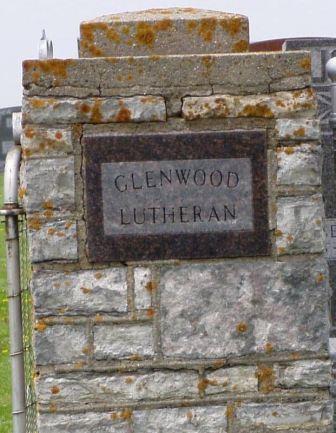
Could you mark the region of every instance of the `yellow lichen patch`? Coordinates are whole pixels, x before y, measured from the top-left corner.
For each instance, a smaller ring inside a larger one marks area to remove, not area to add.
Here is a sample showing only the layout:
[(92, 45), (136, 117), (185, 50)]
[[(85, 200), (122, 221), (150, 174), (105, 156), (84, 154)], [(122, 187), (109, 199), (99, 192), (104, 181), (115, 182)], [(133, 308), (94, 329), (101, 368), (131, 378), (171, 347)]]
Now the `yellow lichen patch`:
[(275, 387), (275, 374), (273, 368), (273, 367), (268, 366), (264, 365), (260, 365), (257, 372), (257, 376), (259, 383), (259, 390), (263, 393), (269, 393), (273, 391)]
[(64, 324), (69, 325), (75, 324), (74, 323), (74, 319), (71, 317), (66, 317), (64, 320)]
[(169, 19), (165, 19), (158, 21), (154, 26), (155, 30), (160, 31), (165, 31), (171, 28), (172, 26), (172, 21)]
[(86, 355), (90, 355), (92, 352), (92, 348), (88, 345), (84, 346), (82, 349), (82, 353)]
[(108, 29), (106, 29), (106, 37), (110, 40), (117, 44), (119, 44), (121, 40), (119, 35), (117, 31), (112, 27), (108, 27)]
[(47, 326), (46, 322), (44, 322), (46, 321), (42, 319), (40, 320), (35, 324), (34, 329), (39, 332), (44, 332), (46, 330)]
[(28, 223), (27, 224), (29, 229), (33, 230), (37, 230), (36, 231), (41, 229), (41, 220), (37, 217), (32, 217), (28, 219)]
[(126, 377), (128, 378), (125, 378), (125, 383), (128, 384), (132, 384), (134, 382), (134, 378), (130, 377)]
[(93, 28), (91, 24), (82, 24), (81, 27), (81, 36), (82, 40), (85, 40), (91, 42), (91, 43), (94, 42), (94, 33)]
[(60, 78), (65, 79), (68, 75), (68, 67), (76, 61), (69, 59), (65, 60), (57, 59), (48, 59), (46, 60), (32, 61), (32, 67), (41, 72), (41, 74), (45, 74), (54, 76), (56, 78)]
[(306, 70), (309, 70), (310, 72), (311, 66), (311, 58), (309, 57), (307, 57), (299, 61), (300, 67), (301, 67)]
[(151, 319), (152, 318), (155, 316), (155, 310), (152, 308), (148, 308), (146, 311), (146, 316)]
[(26, 127), (24, 130), (24, 135), (29, 139), (30, 139), (34, 138), (36, 134), (33, 128), (30, 127)]
[(115, 412), (111, 413), (111, 419), (114, 421), (121, 420), (125, 421), (129, 421), (132, 419), (133, 413), (132, 409), (128, 408), (126, 408), (121, 411), (122, 412)]
[(275, 236), (277, 237), (281, 237), (283, 236), (283, 232), (279, 229), (276, 229), (274, 233)]
[(197, 387), (198, 385), (198, 389), (200, 393), (204, 393), (207, 388), (208, 387), (210, 383), (209, 384), (209, 380), (204, 378), (199, 381)]
[(43, 213), (44, 216), (48, 219), (52, 218), (54, 214), (53, 210), (49, 209), (46, 209)]
[(268, 341), (265, 345), (265, 352), (270, 354), (271, 353), (273, 352), (273, 345), (269, 342)]
[(36, 109), (40, 109), (46, 107), (47, 105), (47, 104), (46, 100), (34, 98), (33, 97), (30, 101), (32, 107)]
[(147, 291), (151, 293), (155, 291), (156, 289), (157, 291), (158, 286), (157, 282), (153, 281), (149, 281), (146, 285), (145, 287)]
[(283, 247), (278, 247), (277, 252), (279, 254), (284, 254), (286, 251), (287, 250)]
[(270, 118), (274, 118), (274, 114), (270, 108), (266, 105), (261, 103), (258, 103), (254, 105), (249, 104), (245, 106), (243, 110), (238, 114), (238, 116), (247, 117), (257, 117)]
[(189, 21), (187, 23), (187, 28), (189, 32), (191, 32), (195, 30), (198, 24), (197, 21), (193, 20)]
[(101, 111), (101, 101), (97, 100), (96, 100), (92, 108), (91, 117), (91, 121), (94, 123), (101, 123), (103, 117)]
[(242, 333), (243, 333), (247, 332), (248, 328), (248, 326), (245, 322), (241, 322), (237, 324), (236, 328), (237, 332)]
[(94, 274), (94, 277), (99, 280), (100, 279), (104, 276), (103, 275), (101, 272), (98, 272)]
[(233, 44), (232, 48), (232, 52), (237, 53), (245, 52), (248, 51), (249, 47), (249, 45), (248, 41), (242, 39)]
[(302, 127), (298, 129), (293, 132), (293, 135), (296, 137), (304, 137), (305, 135), (305, 129)]
[(66, 230), (67, 230), (72, 227), (73, 223), (74, 222), (69, 221), (67, 222), (66, 222), (64, 226)]
[(45, 209), (53, 209), (53, 202), (51, 200), (47, 200), (43, 202), (42, 207)]
[(52, 236), (53, 235), (57, 232), (56, 231), (54, 228), (50, 228), (47, 230), (47, 234)]
[(323, 282), (325, 278), (323, 274), (321, 273), (320, 272), (316, 278), (316, 282), (319, 283)]
[(235, 36), (240, 32), (242, 28), (245, 23), (244, 19), (240, 17), (231, 17), (227, 19), (220, 20), (220, 25), (224, 31), (225, 30), (230, 36)]
[(128, 358), (132, 361), (140, 361), (144, 358), (140, 355), (138, 354), (134, 354), (132, 355)]
[(19, 198), (22, 200), (26, 194), (27, 190), (27, 188), (22, 186), (21, 186), (18, 191)]
[(152, 47), (155, 41), (155, 33), (152, 27), (152, 26), (145, 22), (141, 22), (137, 24), (136, 33), (136, 39), (139, 44), (149, 47)]
[(285, 108), (286, 106), (283, 100), (276, 100), (275, 104), (276, 104), (277, 107)]
[(294, 152), (294, 148), (289, 146), (290, 147), (284, 147), (284, 152), (288, 155), (292, 155)]
[(226, 413), (228, 420), (233, 420), (235, 415), (235, 407), (234, 403), (229, 402), (227, 405), (227, 409)]
[(85, 294), (92, 294), (92, 290), (93, 292), (92, 288), (82, 287), (79, 289)]
[(128, 34), (129, 36), (130, 30), (129, 26), (124, 26), (122, 29), (122, 33), (127, 36)]
[(98, 313), (95, 315), (94, 322), (96, 323), (100, 323), (104, 321), (102, 320), (104, 320), (102, 315)]
[(205, 42), (211, 42), (213, 38), (214, 31), (216, 30), (217, 22), (218, 21), (214, 18), (206, 18), (201, 20), (199, 28), (199, 34)]

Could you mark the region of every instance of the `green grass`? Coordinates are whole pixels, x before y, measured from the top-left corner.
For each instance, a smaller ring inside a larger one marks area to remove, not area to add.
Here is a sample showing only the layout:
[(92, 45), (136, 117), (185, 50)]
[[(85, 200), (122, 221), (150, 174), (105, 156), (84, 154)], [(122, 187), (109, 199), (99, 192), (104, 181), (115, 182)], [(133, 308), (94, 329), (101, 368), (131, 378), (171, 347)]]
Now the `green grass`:
[[(11, 429), (11, 392), (10, 377), (11, 373), (10, 368), (9, 352), (8, 317), (8, 304), (6, 296), (6, 269), (5, 246), (5, 231), (4, 225), (1, 221), (0, 226), (0, 433), (10, 433)], [(0, 174), (0, 207), (2, 207), (3, 201), (3, 174)]]

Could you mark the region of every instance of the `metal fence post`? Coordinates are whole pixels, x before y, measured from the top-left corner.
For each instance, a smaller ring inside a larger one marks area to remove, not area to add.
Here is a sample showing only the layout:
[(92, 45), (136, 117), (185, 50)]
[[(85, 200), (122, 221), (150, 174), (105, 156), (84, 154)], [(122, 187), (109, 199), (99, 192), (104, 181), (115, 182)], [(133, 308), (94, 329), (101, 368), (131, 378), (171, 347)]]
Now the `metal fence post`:
[(22, 320), (20, 269), (19, 235), (18, 222), (18, 218), (22, 211), (19, 207), (18, 198), (19, 164), (20, 166), (21, 148), (19, 142), (21, 123), (20, 113), (17, 113), (13, 120), (15, 144), (9, 151), (6, 158), (4, 182), (4, 208), (0, 210), (0, 215), (5, 216), (6, 238), (7, 278), (8, 292), (10, 346), (12, 386), (12, 404), (13, 426), (13, 433), (25, 433), (26, 429), (25, 379), (24, 370), (24, 356)]

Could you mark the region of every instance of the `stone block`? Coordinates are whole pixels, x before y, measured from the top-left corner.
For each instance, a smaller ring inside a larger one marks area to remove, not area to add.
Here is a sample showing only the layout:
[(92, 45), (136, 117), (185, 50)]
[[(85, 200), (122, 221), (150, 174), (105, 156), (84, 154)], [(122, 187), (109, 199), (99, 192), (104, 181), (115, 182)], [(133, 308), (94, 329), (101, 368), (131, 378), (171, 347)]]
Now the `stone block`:
[(316, 194), (309, 197), (286, 197), (278, 198), (277, 203), (277, 213), (276, 217), (277, 221), (276, 238), (276, 244), (278, 255), (288, 254), (319, 253), (325, 251), (325, 236), (323, 228), (323, 202), (321, 194)]
[(136, 267), (134, 270), (134, 287), (135, 303), (135, 307), (137, 310), (146, 309), (150, 308), (152, 303), (151, 298), (153, 293), (157, 288), (157, 283), (154, 281), (152, 281), (152, 274), (150, 268)]
[[(65, 60), (58, 59), (44, 60), (28, 60), (23, 63), (23, 84), (26, 95), (63, 96), (87, 97), (95, 91), (98, 95), (107, 96), (115, 95), (126, 96), (148, 94), (169, 96), (177, 92), (181, 96), (204, 95), (204, 91), (212, 87), (215, 93), (225, 94), (268, 93), (271, 83), (278, 82), (278, 91), (292, 89), (291, 81), (295, 79), (295, 88), (306, 88), (310, 80), (310, 54), (305, 52), (295, 52), (289, 53), (273, 52), (267, 53), (224, 54), (155, 56), (147, 57), (143, 56)], [(253, 70), (258, 70), (258, 74), (250, 74)]]
[(21, 194), (24, 208), (28, 213), (35, 212), (43, 212), (46, 218), (52, 218), (55, 210), (63, 212), (66, 211), (73, 211), (75, 208), (75, 192), (74, 159), (73, 155), (66, 158), (40, 159), (29, 160), (25, 161), (21, 171)]
[(68, 315), (77, 314), (116, 313), (127, 313), (127, 295), (126, 268), (120, 267), (106, 269), (71, 272), (41, 271), (34, 274), (31, 283), (33, 293), (34, 307), (37, 314), (53, 315), (62, 314)]
[(232, 393), (237, 394), (247, 392), (258, 392), (258, 381), (255, 367), (243, 367), (236, 367), (217, 370), (211, 373), (206, 374), (204, 382), (205, 394), (208, 395)]
[(80, 57), (109, 57), (132, 56), (149, 56), (167, 54), (211, 53), (238, 52), (249, 51), (249, 28), (247, 16), (189, 8), (172, 8), (170, 9), (154, 9), (138, 12), (131, 12), (100, 17), (93, 20), (81, 23), (80, 30)]
[[(117, 403), (128, 403), (140, 401), (153, 401), (197, 397), (198, 395), (197, 381), (198, 375), (194, 372), (158, 372), (139, 374), (133, 373), (111, 376), (107, 376), (101, 375), (97, 376), (80, 374), (40, 378), (37, 383), (37, 392), (39, 401), (43, 404), (48, 404), (52, 401), (56, 403), (72, 404), (92, 402), (96, 403), (100, 402)], [(57, 388), (59, 392), (53, 394), (50, 390)]]
[(230, 356), (241, 356), (258, 353), (266, 353), (308, 351), (317, 352), (327, 350), (329, 326), (327, 274), (326, 262), (322, 259), (301, 260), (297, 259), (281, 262), (260, 259), (240, 262), (228, 260), (217, 264), (188, 264), (175, 267), (162, 267), (160, 291), (162, 309), (161, 314), (162, 349), (165, 357), (198, 358), (214, 358)]
[(278, 164), (277, 177), (277, 184), (284, 186), (300, 186), (304, 185), (317, 186), (321, 185), (322, 165), (322, 147), (312, 144), (303, 143), (297, 146), (281, 147), (277, 149), (277, 160)]
[(105, 326), (103, 325), (94, 327), (94, 356), (96, 360), (109, 359), (133, 358), (137, 359), (145, 357), (149, 357), (154, 355), (153, 342), (153, 331), (151, 325), (141, 324), (143, 325), (123, 325)]
[(300, 387), (301, 388), (327, 388), (330, 386), (331, 378), (331, 361), (313, 360), (303, 360), (291, 364), (287, 366), (279, 366), (277, 377), (275, 382), (276, 386), (284, 388)]
[(46, 322), (42, 319), (36, 323), (34, 337), (34, 346), (36, 357), (36, 365), (51, 365), (84, 361), (87, 357), (88, 339), (86, 333), (85, 328), (81, 326), (67, 325), (58, 325), (48, 326)]
[(297, 141), (318, 140), (320, 139), (320, 132), (319, 121), (315, 119), (277, 119), (275, 128), (279, 141), (293, 140)]
[(276, 404), (265, 403), (255, 404), (257, 403), (243, 404), (236, 408), (233, 424), (233, 433), (259, 433), (262, 431), (266, 433), (281, 432), (291, 431), (301, 433), (315, 432), (324, 433), (332, 433), (333, 415), (333, 405), (331, 401), (313, 402), (289, 403)]
[(57, 128), (53, 127), (47, 128), (34, 125), (29, 125), (24, 128), (21, 138), (22, 155), (24, 159), (28, 159), (37, 157), (54, 158), (52, 157), (66, 156), (73, 152), (73, 142), (79, 139), (79, 132), (78, 128), (72, 127), (65, 128), (63, 127)]
[(47, 220), (40, 216), (36, 215), (27, 218), (28, 234), (30, 257), (32, 263), (55, 260), (56, 261), (73, 261), (78, 259), (78, 253), (77, 246), (78, 246), (76, 222), (70, 217), (61, 216), (56, 220)]
[(116, 97), (106, 98), (98, 98), (80, 99), (70, 98), (64, 99), (31, 97), (23, 99), (23, 123), (52, 124), (91, 123), (95, 124), (104, 123), (110, 123), (166, 121), (166, 108), (164, 98), (157, 96), (149, 96), (135, 96), (127, 98), (120, 98)]
[(244, 117), (267, 118), (268, 119), (286, 117), (289, 115), (303, 115), (314, 114), (316, 107), (316, 101), (314, 93), (310, 88), (301, 90), (284, 92), (279, 92), (271, 94), (244, 96), (220, 95), (216, 95), (200, 97), (184, 97), (183, 102), (182, 111), (183, 117), (187, 120), (210, 118)]

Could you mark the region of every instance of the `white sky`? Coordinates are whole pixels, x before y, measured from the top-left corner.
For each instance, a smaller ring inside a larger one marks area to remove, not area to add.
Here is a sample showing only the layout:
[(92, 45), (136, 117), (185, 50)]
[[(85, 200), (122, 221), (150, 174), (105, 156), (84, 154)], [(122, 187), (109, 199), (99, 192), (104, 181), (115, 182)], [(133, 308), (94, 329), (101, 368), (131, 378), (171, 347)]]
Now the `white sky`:
[(0, 79), (0, 108), (13, 105), (21, 105), (21, 63), (23, 59), (29, 59), (37, 58), (38, 52), (38, 45), (42, 29), (46, 28), (47, 36), (54, 42), (54, 58), (77, 58), (77, 40), (80, 22), (102, 15), (119, 12), (152, 8), (179, 7), (192, 7), (240, 13), (248, 16), (250, 21), (250, 37), (252, 41), (285, 37), (306, 36), (323, 36), (336, 37), (336, 0), (209, 0), (205, 1), (195, 0), (87, 0), (0, 0), (0, 38), (1, 56)]

